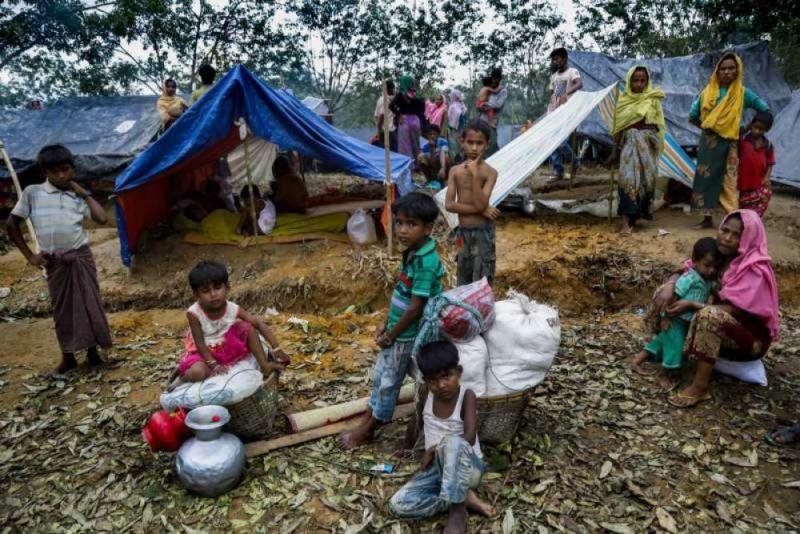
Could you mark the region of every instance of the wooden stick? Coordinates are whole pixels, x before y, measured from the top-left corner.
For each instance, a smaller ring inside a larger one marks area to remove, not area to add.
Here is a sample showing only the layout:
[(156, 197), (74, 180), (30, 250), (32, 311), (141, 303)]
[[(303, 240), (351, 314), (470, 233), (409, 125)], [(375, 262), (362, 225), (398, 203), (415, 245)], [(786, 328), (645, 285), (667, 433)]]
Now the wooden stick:
[[(22, 189), (18, 177), (12, 164), (9, 155), (5, 149), (3, 141), (0, 139), (0, 149), (5, 165), (9, 172), (13, 182), (17, 194), (18, 200), (22, 195)], [(30, 218), (26, 218), (25, 220), (28, 231), (34, 245), (34, 253), (39, 253), (41, 249)]]
[[(245, 157), (246, 174), (250, 199), (250, 203), (254, 240), (258, 241), (258, 219), (256, 211), (254, 195), (253, 194), (253, 186), (249, 152), (248, 143), (248, 139), (250, 135), (249, 130), (243, 140)], [(240, 120), (244, 122), (244, 118)]]
[[(248, 458), (259, 456), (280, 448), (288, 447), (336, 434), (355, 428), (361, 421), (361, 417), (357, 416), (350, 419), (299, 433), (286, 435), (269, 440), (253, 442), (245, 445), (245, 451)], [(409, 403), (397, 406), (394, 413), (393, 419), (397, 419), (408, 416), (416, 410), (415, 402)]]
[(609, 189), (609, 194), (608, 201), (609, 205), (608, 210), (608, 221), (610, 225), (612, 223), (613, 213), (613, 206), (614, 192), (615, 178), (616, 168), (614, 167), (611, 171)]
[(392, 187), (392, 181), (390, 161), (390, 140), (389, 111), (388, 92), (387, 79), (384, 79), (382, 86), (383, 102), (383, 131), (384, 135), (386, 190), (387, 242), (387, 248), (389, 257), (391, 257), (393, 248), (393, 227), (391, 205)]
[(568, 189), (571, 191), (572, 190), (573, 182), (576, 172), (577, 168), (577, 132), (573, 132), (571, 138), (571, 142), (572, 154), (570, 174)]

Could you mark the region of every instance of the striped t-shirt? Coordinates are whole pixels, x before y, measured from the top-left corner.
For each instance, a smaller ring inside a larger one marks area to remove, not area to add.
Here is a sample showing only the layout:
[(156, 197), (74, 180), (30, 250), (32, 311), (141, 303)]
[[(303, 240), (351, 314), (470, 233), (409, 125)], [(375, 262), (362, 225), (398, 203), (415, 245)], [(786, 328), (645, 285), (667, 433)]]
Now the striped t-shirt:
[(61, 190), (52, 185), (48, 180), (43, 183), (29, 186), (24, 189), (21, 197), (11, 212), (15, 216), (31, 220), (42, 252), (51, 253), (57, 250), (73, 250), (88, 244), (88, 236), (82, 225), (84, 219), (89, 217), (90, 213), (87, 202), (83, 199), (76, 196), (74, 192)]
[[(410, 304), (412, 296), (416, 296), (426, 299), (436, 296), (441, 293), (444, 270), (436, 249), (436, 242), (431, 238), (427, 238), (426, 242), (413, 253), (405, 252), (402, 265), (398, 273), (398, 281), (395, 287), (391, 299), (387, 327), (388, 331), (398, 322)], [(397, 341), (405, 342), (415, 340), (419, 327), (419, 317), (405, 330), (397, 337)]]

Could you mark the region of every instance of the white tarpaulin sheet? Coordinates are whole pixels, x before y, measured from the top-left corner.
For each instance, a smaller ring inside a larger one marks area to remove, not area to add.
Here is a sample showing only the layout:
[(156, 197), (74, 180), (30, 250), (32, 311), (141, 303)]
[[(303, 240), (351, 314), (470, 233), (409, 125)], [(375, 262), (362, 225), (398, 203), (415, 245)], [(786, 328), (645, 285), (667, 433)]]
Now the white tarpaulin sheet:
[[(615, 87), (616, 83), (599, 91), (593, 92), (579, 91), (572, 96), (569, 101), (549, 114), (520, 136), (513, 140), (487, 159), (487, 163), (497, 170), (498, 178), (490, 199), (490, 206), (496, 206), (515, 188), (535, 171), (572, 133), (578, 126), (602, 101), (611, 90)], [(449, 226), (454, 228), (458, 223), (457, 215), (446, 211), (444, 205), (447, 187), (434, 196)]]
[[(247, 140), (253, 184), (259, 188), (263, 195), (270, 189), (269, 184), (273, 181), (272, 168), (278, 152), (278, 146), (258, 137), (252, 137)], [(247, 173), (244, 142), (228, 154), (227, 159), (231, 172), (230, 183), (234, 194), (238, 194), (243, 186), (247, 184)]]

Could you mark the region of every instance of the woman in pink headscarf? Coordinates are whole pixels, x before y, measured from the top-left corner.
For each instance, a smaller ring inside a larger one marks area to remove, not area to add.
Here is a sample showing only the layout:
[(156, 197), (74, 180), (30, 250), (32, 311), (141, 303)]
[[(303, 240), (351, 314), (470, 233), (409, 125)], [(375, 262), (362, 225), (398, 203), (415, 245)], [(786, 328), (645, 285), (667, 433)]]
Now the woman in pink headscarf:
[(447, 116), (449, 153), (454, 164), (459, 163), (463, 160), (463, 156), (461, 146), (461, 138), (467, 123), (468, 110), (463, 101), (463, 94), (457, 89), (452, 89), (449, 96), (450, 101)]
[[(736, 361), (753, 361), (763, 358), (772, 342), (779, 337), (779, 320), (777, 283), (767, 250), (766, 232), (758, 214), (751, 210), (739, 210), (728, 214), (719, 227), (717, 241), (719, 249), (725, 259), (720, 272), (721, 288), (714, 304), (705, 306), (694, 315), (683, 351), (697, 361), (697, 368), (692, 383), (681, 391), (669, 397), (668, 402), (675, 407), (688, 408), (711, 398), (708, 392), (711, 375), (717, 359)], [(690, 304), (680, 301), (668, 304), (672, 296), (674, 279), (672, 279), (656, 294), (655, 305), (673, 317), (685, 312)]]
[(439, 94), (433, 101), (428, 100), (425, 104), (425, 117), (429, 124), (436, 125), (440, 131), (443, 131), (444, 123), (448, 108), (446, 101), (443, 94)]

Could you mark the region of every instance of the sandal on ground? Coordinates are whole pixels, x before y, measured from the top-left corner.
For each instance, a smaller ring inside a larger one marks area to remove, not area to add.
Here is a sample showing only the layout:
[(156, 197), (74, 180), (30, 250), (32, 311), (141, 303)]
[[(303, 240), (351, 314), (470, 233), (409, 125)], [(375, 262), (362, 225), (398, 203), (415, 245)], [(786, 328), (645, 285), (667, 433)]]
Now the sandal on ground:
[[(658, 369), (648, 362), (646, 361), (635, 365), (629, 365), (629, 369), (634, 373), (640, 376), (652, 376), (658, 373)], [(644, 366), (647, 365), (647, 367)]]
[[(709, 392), (701, 396), (695, 396), (686, 394), (682, 392), (667, 397), (667, 402), (672, 406), (676, 408), (691, 408), (705, 401), (711, 400), (711, 396)], [(686, 402), (679, 402), (684, 401)]]
[(795, 447), (800, 446), (800, 424), (794, 424), (796, 425), (782, 427), (768, 433), (764, 436), (764, 440), (771, 445), (778, 447)]

